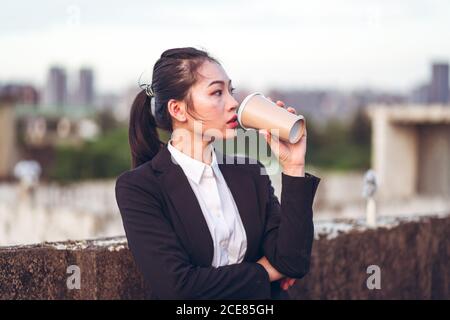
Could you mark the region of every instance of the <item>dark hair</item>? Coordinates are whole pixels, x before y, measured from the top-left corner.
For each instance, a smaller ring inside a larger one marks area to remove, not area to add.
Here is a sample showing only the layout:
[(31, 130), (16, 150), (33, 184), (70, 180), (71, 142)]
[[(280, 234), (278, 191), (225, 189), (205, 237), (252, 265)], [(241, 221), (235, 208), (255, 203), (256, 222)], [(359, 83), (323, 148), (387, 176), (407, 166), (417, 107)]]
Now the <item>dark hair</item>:
[[(188, 108), (188, 113), (192, 105), (192, 99), (190, 93), (190, 88), (197, 82), (197, 70), (206, 60), (220, 64), (216, 59), (212, 57), (205, 51), (191, 47), (167, 49), (156, 62), (153, 69), (151, 88), (155, 97), (148, 96), (145, 90), (140, 91), (133, 102), (130, 113), (129, 126), (129, 142), (131, 151), (132, 163), (132, 169), (152, 159), (164, 144), (160, 141), (157, 129), (157, 127), (165, 130), (171, 132), (173, 131), (171, 117), (167, 107), (168, 101), (174, 99), (181, 101), (185, 101)], [(151, 112), (151, 99), (155, 99), (154, 104), (155, 117)]]

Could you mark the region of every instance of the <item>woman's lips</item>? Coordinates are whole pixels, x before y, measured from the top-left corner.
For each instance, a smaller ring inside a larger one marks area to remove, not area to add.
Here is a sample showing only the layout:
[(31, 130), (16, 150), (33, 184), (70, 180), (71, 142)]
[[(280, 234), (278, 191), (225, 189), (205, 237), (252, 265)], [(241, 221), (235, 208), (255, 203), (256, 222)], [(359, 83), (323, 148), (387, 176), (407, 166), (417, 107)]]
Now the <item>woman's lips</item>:
[(227, 124), (227, 128), (228, 127), (232, 129), (235, 129), (239, 125), (237, 121), (231, 121), (233, 122), (228, 122)]
[(237, 127), (238, 125), (237, 119), (237, 115), (235, 113), (227, 123), (227, 126), (233, 128), (233, 129)]
[(235, 114), (226, 122), (228, 123), (234, 121), (238, 120), (237, 119), (237, 115)]

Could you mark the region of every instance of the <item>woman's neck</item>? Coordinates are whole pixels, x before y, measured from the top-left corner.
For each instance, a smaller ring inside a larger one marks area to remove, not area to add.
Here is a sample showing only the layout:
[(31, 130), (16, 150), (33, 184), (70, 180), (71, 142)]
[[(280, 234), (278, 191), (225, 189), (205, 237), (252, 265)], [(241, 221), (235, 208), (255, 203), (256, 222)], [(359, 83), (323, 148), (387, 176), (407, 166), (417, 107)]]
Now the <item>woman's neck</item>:
[(212, 140), (208, 141), (203, 140), (199, 135), (191, 134), (183, 134), (185, 135), (177, 134), (172, 134), (171, 141), (171, 145), (180, 151), (189, 156), (208, 165), (210, 165), (212, 161), (211, 146)]

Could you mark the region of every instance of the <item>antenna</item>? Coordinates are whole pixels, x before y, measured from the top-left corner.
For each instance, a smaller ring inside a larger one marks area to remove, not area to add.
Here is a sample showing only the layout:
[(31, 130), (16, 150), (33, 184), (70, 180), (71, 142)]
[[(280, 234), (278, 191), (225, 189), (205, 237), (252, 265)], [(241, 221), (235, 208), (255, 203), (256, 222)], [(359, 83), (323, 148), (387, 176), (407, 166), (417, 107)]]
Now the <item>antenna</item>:
[(374, 170), (370, 169), (365, 173), (364, 177), (363, 192), (362, 191), (363, 197), (367, 200), (366, 207), (366, 223), (368, 227), (375, 228), (377, 224), (377, 220), (376, 205), (374, 197), (377, 190), (377, 180), (376, 175)]

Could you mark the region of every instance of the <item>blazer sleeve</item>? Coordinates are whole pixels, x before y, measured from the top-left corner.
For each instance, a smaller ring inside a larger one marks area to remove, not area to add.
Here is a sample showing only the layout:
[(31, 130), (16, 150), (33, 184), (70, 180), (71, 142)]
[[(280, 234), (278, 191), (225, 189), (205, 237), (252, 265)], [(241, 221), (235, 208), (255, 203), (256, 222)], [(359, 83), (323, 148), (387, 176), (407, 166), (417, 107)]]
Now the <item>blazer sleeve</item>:
[(202, 267), (191, 264), (189, 256), (179, 240), (170, 222), (165, 216), (158, 192), (154, 186), (143, 187), (134, 176), (129, 176), (127, 171), (117, 179), (115, 189), (116, 196), (129, 246), (138, 268), (153, 292), (160, 299), (271, 299), (269, 276), (264, 267), (257, 263), (244, 262), (237, 264), (218, 267)]
[(266, 217), (263, 245), (263, 251), (269, 262), (281, 273), (289, 277), (299, 279), (305, 276), (309, 270), (312, 245), (314, 237), (313, 212), (313, 202), (317, 188), (321, 179), (305, 172), (305, 177), (297, 177), (286, 175), (281, 172), (282, 177), (281, 204), (274, 193), (274, 189), (268, 175), (263, 175), (269, 191), (265, 209)]

